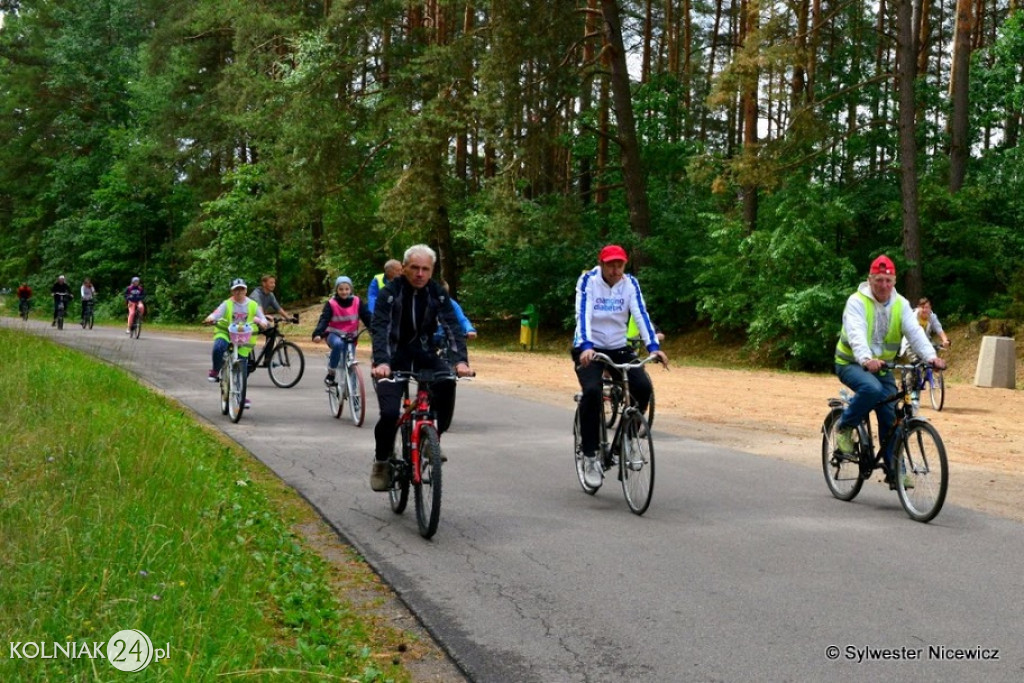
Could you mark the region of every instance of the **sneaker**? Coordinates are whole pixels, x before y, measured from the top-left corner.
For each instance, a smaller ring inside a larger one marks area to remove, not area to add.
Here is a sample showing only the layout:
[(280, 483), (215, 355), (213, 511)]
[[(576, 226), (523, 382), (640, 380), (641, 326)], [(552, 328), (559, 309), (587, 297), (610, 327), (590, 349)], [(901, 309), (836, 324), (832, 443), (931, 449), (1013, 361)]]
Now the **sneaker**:
[(598, 458), (594, 455), (584, 456), (584, 481), (588, 487), (596, 489), (601, 486), (603, 478), (603, 473)]
[(212, 369), (208, 371), (208, 381), (214, 383), (219, 382), (219, 374), (216, 370)]
[(389, 464), (385, 461), (374, 461), (371, 471), (370, 484), (373, 491), (387, 491), (390, 487), (390, 469)]
[(336, 386), (337, 384), (336, 379), (336, 375), (334, 371), (328, 371), (324, 381), (327, 386)]
[(125, 334), (128, 335), (130, 335), (131, 331), (130, 329), (128, 330), (126, 330)]
[(853, 428), (843, 428), (838, 430), (837, 435), (837, 447), (840, 455), (850, 459), (854, 454)]
[(56, 327), (56, 320), (55, 320), (51, 323), (51, 327)]
[(247, 410), (251, 408), (251, 403), (250, 399), (246, 398), (244, 401), (244, 409), (246, 409)]

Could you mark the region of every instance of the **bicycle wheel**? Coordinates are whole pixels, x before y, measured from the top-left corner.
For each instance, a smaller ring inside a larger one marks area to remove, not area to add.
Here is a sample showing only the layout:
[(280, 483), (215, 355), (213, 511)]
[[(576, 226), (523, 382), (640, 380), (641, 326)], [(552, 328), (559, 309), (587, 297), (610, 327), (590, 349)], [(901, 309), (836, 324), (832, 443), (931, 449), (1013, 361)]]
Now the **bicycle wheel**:
[(623, 492), (631, 511), (641, 516), (648, 508), (652, 499), (655, 476), (655, 463), (653, 441), (646, 419), (639, 412), (631, 411), (622, 416), (623, 422), (620, 427), (622, 451), (619, 458), (619, 471)]
[(609, 432), (614, 429), (622, 404), (621, 388), (617, 385), (609, 378), (603, 378), (602, 393), (602, 415), (606, 428)]
[(943, 370), (932, 369), (931, 376), (928, 385), (930, 401), (933, 409), (937, 411), (941, 411), (944, 404), (944, 397), (945, 391)]
[(142, 323), (141, 317), (137, 313), (135, 317), (132, 324), (130, 337), (134, 339), (139, 339), (141, 335)]
[(585, 464), (582, 446), (580, 423), (580, 407), (577, 405), (574, 421), (573, 433), (574, 435), (574, 458), (575, 468), (579, 482), (583, 490), (590, 495), (594, 495), (598, 489), (590, 486), (586, 483), (584, 474), (585, 470)]
[(230, 371), (231, 363), (229, 356), (225, 356), (219, 375), (219, 384), (221, 404), (221, 413), (227, 416), (229, 408), (231, 385), (231, 375)]
[(299, 382), (304, 372), (305, 363), (303, 353), (293, 342), (283, 341), (278, 343), (267, 363), (268, 371), (272, 381), (278, 388), (291, 388)]
[(88, 316), (86, 321), (87, 327), (89, 330), (93, 329), (94, 325), (94, 315), (91, 311)]
[(420, 427), (419, 443), (420, 457), (420, 483), (415, 486), (415, 497), (417, 520), (421, 536), (428, 539), (434, 535), (438, 526), (441, 509), (442, 483), (442, 457), (438, 434), (433, 425), (425, 424)]
[(404, 422), (396, 432), (395, 441), (392, 456), (392, 482), (389, 491), (389, 499), (392, 511), (397, 514), (404, 512), (408, 502), (410, 484), (409, 457), (409, 435), (412, 423)]
[(57, 329), (62, 331), (64, 323), (64, 311), (59, 309), (57, 319)]
[(898, 475), (896, 479), (897, 490), (902, 506), (911, 518), (920, 522), (928, 522), (938, 514), (944, 502), (948, 486), (948, 469), (945, 449), (937, 430), (929, 423), (922, 420), (913, 420), (906, 425), (898, 445), (899, 450), (895, 457)]
[(349, 402), (349, 410), (352, 421), (358, 428), (363, 425), (365, 417), (365, 391), (364, 382), (358, 364), (353, 363), (347, 367), (346, 378)]
[(228, 402), (228, 415), (232, 422), (238, 423), (240, 420), (244, 411), (245, 400), (247, 381), (247, 363), (245, 358), (240, 358), (237, 362), (232, 363), (230, 372), (231, 376), (231, 384)]
[[(822, 426), (822, 466), (826, 483), (833, 496), (844, 501), (853, 500), (859, 493), (863, 485), (858, 457), (840, 457), (838, 449), (837, 440), (838, 424), (844, 409), (840, 407), (834, 407), (827, 415)], [(855, 443), (855, 452), (859, 452), (859, 443)], [(860, 435), (859, 430), (855, 430), (854, 435)], [(859, 441), (858, 436), (854, 436), (855, 440)]]
[(337, 419), (342, 416), (345, 401), (345, 397), (342, 385), (335, 383), (335, 384), (327, 386), (326, 390), (329, 404), (329, 410), (332, 416)]

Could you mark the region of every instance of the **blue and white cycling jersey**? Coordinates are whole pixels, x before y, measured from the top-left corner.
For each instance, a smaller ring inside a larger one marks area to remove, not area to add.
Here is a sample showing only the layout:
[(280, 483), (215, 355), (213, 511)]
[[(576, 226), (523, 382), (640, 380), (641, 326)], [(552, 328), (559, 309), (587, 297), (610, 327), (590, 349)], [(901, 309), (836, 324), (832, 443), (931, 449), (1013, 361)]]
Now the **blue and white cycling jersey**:
[(655, 351), (660, 349), (638, 282), (634, 276), (627, 274), (614, 286), (609, 286), (601, 276), (601, 268), (598, 266), (581, 274), (576, 286), (575, 309), (576, 325), (573, 346), (584, 351), (591, 348), (616, 349), (627, 346), (626, 329), (631, 314), (637, 322), (641, 336), (648, 351)]

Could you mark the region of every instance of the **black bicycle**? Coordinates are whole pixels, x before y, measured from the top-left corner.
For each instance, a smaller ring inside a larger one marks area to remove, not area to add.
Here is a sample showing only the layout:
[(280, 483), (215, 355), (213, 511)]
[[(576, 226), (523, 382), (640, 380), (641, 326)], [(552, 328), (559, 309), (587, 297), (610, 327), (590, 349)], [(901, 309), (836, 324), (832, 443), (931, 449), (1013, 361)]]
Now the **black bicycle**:
[(290, 388), (295, 386), (303, 376), (305, 365), (304, 355), (297, 345), (286, 340), (283, 333), (279, 328), (280, 322), (295, 324), (299, 323), (299, 317), (296, 313), (290, 319), (272, 318), (272, 325), (265, 330), (266, 342), (250, 367), (250, 372), (259, 367), (266, 367), (272, 382), (279, 388)]
[(94, 308), (95, 304), (94, 299), (83, 299), (82, 304), (82, 310), (81, 325), (83, 329), (93, 329), (94, 321)]
[[(854, 451), (846, 455), (838, 449), (838, 425), (842, 414), (850, 400), (844, 389), (839, 398), (829, 398), (829, 409), (822, 426), (822, 465), (827, 486), (835, 498), (849, 502), (858, 495), (865, 481), (871, 477), (874, 470), (881, 469), (891, 490), (896, 490), (902, 506), (911, 518), (920, 522), (931, 521), (941, 510), (948, 489), (948, 465), (944, 445), (935, 427), (926, 419), (916, 415), (911, 396), (918, 375), (925, 363), (887, 365), (887, 371), (899, 372), (899, 390), (883, 401), (896, 403), (896, 420), (892, 430), (876, 453), (869, 416), (853, 430)], [(891, 447), (893, 465), (887, 464), (884, 455)]]
[(66, 316), (68, 303), (71, 299), (71, 294), (65, 293), (58, 293), (54, 295), (57, 300), (56, 317), (56, 326), (58, 330), (63, 330), (64, 322)]
[(31, 306), (30, 302), (31, 300), (27, 298), (19, 299), (19, 314), (23, 321), (27, 321), (30, 311)]
[[(655, 467), (653, 440), (648, 422), (630, 395), (627, 374), (629, 370), (659, 360), (654, 355), (620, 364), (615, 363), (603, 353), (596, 353), (593, 360), (602, 362), (613, 375), (611, 380), (621, 398), (620, 415), (613, 434), (603, 419), (600, 423), (600, 460), (604, 472), (618, 466), (618, 475), (626, 501), (631, 511), (641, 516), (649, 507), (653, 494)], [(582, 445), (579, 402), (582, 396), (578, 393), (573, 397), (577, 403), (574, 421), (574, 459), (577, 476), (582, 489), (593, 496), (600, 487), (589, 486), (584, 475), (586, 465)]]

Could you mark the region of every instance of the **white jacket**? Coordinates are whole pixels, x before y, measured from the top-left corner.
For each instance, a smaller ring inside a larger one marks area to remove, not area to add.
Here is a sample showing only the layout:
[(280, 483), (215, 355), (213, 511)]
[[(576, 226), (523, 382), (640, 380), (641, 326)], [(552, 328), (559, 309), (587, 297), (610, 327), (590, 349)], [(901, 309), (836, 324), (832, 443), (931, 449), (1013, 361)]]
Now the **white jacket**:
[(575, 307), (576, 324), (573, 347), (583, 350), (594, 348), (612, 350), (627, 346), (626, 330), (630, 314), (635, 319), (648, 352), (660, 349), (638, 282), (635, 277), (627, 273), (615, 286), (609, 286), (601, 276), (600, 265), (581, 274), (576, 286)]

